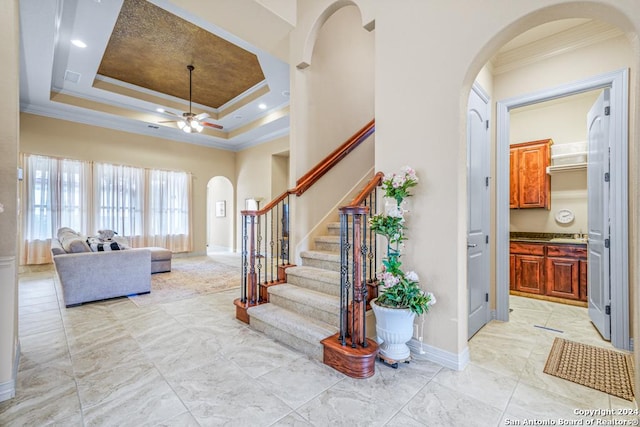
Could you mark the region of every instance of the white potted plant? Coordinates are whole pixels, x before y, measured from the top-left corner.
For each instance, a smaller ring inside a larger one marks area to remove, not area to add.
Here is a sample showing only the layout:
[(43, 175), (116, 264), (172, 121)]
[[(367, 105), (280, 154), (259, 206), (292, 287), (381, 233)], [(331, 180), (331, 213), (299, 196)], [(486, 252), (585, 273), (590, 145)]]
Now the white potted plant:
[(413, 271), (404, 272), (400, 260), (403, 242), (406, 238), (405, 215), (407, 211), (403, 208), (405, 199), (411, 196), (410, 189), (418, 184), (418, 177), (412, 168), (404, 166), (399, 174), (384, 175), (382, 187), (385, 192), (385, 197), (393, 203), (383, 213), (370, 217), (369, 222), (372, 231), (386, 238), (387, 246), (386, 256), (382, 261), (382, 269), (376, 275), (379, 287), (378, 297), (371, 302), (376, 319), (376, 329), (382, 358), (389, 363), (409, 360), (410, 350), (406, 344), (413, 336), (413, 321), (415, 316), (427, 313), (436, 300), (433, 294), (422, 289), (419, 285), (419, 276)]

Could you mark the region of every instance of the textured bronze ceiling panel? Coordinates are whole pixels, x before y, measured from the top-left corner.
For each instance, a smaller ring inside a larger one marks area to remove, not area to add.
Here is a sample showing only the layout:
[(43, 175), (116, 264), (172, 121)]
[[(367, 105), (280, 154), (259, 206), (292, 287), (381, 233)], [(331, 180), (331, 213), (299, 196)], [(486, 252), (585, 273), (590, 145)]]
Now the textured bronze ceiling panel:
[(193, 64), (193, 102), (208, 106), (216, 109), (265, 79), (256, 55), (229, 42), (144, 0), (125, 0), (98, 70), (98, 74), (187, 100), (189, 99), (189, 74), (186, 65)]

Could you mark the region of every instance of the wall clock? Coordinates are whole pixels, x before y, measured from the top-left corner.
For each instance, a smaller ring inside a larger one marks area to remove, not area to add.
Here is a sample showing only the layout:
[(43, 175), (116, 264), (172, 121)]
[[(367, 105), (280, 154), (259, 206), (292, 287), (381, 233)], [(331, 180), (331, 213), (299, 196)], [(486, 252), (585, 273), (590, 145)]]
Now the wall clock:
[(574, 213), (571, 210), (567, 209), (561, 209), (556, 212), (555, 218), (556, 222), (560, 223), (561, 224), (567, 224), (573, 222), (575, 217)]

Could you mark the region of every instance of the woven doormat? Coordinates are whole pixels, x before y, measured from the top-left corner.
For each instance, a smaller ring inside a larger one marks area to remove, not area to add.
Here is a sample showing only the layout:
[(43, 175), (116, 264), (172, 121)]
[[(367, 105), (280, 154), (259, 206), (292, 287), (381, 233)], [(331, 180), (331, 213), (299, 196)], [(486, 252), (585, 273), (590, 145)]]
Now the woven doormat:
[(583, 344), (556, 337), (544, 368), (545, 373), (561, 378), (631, 401), (634, 396), (634, 369), (632, 356), (621, 352)]

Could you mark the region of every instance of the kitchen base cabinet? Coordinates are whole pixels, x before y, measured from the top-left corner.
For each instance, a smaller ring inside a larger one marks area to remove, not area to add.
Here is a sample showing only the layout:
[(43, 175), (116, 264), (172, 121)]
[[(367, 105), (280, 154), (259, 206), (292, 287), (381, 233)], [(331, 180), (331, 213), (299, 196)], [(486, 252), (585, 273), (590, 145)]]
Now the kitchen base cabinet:
[(546, 273), (547, 277), (546, 284), (546, 295), (563, 298), (576, 299), (580, 299), (579, 290), (579, 260), (566, 258), (546, 257)]
[(525, 292), (537, 294), (545, 294), (545, 280), (544, 257), (532, 255), (515, 255), (515, 262), (516, 267), (515, 276), (515, 290), (522, 292)]
[(526, 243), (512, 241), (510, 245), (510, 290), (520, 293), (552, 299), (583, 301), (587, 301), (587, 254), (586, 245), (572, 244)]

